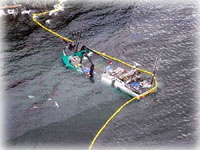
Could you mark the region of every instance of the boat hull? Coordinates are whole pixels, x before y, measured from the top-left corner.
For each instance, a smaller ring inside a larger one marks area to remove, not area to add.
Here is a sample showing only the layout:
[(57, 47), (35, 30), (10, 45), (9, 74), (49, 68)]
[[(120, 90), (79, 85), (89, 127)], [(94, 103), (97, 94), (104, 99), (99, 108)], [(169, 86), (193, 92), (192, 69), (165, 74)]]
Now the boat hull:
[(134, 92), (128, 88), (127, 88), (125, 83), (117, 78), (110, 76), (102, 75), (101, 79), (102, 83), (103, 83), (108, 86), (110, 86), (119, 90), (133, 97), (139, 96), (140, 95)]
[(69, 58), (74, 56), (78, 56), (80, 59), (86, 51), (87, 53), (91, 51), (87, 50), (81, 50), (77, 52), (73, 53), (69, 55), (66, 54), (64, 50), (63, 51), (62, 56), (62, 60), (64, 64), (65, 65), (70, 68), (76, 71), (78, 71), (82, 72), (81, 68), (79, 67), (81, 66), (74, 67), (76, 66), (74, 66), (70, 63), (70, 59)]

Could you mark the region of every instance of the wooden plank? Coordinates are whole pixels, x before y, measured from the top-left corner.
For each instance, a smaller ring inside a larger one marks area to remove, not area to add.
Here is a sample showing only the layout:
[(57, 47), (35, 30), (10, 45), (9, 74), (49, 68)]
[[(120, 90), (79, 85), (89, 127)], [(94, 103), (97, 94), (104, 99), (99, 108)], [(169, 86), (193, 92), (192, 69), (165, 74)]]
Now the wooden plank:
[(23, 5), (19, 4), (17, 5), (4, 6), (0, 7), (0, 9), (10, 9), (20, 7)]

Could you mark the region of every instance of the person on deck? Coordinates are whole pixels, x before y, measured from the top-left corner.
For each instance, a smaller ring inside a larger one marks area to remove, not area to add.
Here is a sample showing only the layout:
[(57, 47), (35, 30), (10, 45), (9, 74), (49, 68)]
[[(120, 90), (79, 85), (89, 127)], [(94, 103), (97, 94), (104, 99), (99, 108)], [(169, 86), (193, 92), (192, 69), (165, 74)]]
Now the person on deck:
[(138, 71), (136, 75), (136, 81), (140, 80), (141, 78), (141, 72)]
[(69, 42), (63, 39), (64, 43), (66, 44), (66, 48), (67, 48), (72, 51), (73, 49), (74, 51), (74, 49), (76, 45), (75, 46), (74, 42)]
[(74, 49), (76, 45), (75, 46), (74, 42), (73, 42), (68, 45), (68, 49), (72, 51), (73, 49), (74, 51)]

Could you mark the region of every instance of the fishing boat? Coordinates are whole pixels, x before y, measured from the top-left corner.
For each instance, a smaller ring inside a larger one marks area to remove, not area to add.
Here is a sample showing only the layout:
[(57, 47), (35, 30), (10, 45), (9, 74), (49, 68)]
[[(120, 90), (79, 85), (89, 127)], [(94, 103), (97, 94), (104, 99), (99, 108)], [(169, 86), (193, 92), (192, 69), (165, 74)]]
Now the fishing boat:
[(89, 50), (81, 50), (77, 52), (71, 53), (73, 54), (67, 55), (67, 54), (65, 50), (63, 50), (62, 57), (63, 63), (68, 67), (76, 71), (82, 72), (81, 66), (82, 67), (81, 63), (81, 59), (83, 58), (84, 53), (89, 53)]
[[(129, 70), (124, 69), (120, 67), (118, 67), (115, 69), (112, 68), (110, 61), (103, 57), (108, 62), (110, 62), (104, 67), (102, 72), (97, 72), (100, 73), (100, 78), (101, 82), (107, 85), (117, 89), (133, 97), (135, 97), (140, 95), (149, 90), (153, 87), (153, 79), (146, 78), (146, 77), (145, 73), (142, 73), (136, 69), (139, 64), (135, 62), (135, 63), (134, 67)], [(92, 78), (94, 77), (93, 74), (96, 74), (94, 66), (94, 64), (88, 54), (92, 52), (95, 53), (93, 50), (85, 46), (82, 46), (79, 50), (77, 49), (79, 42), (77, 42), (81, 39), (77, 37), (78, 41), (75, 41), (76, 45), (75, 43), (74, 45), (70, 43), (64, 51), (63, 49), (62, 59), (64, 64), (68, 67), (74, 70), (79, 72), (84, 73)], [(83, 66), (83, 61), (82, 61), (85, 56), (89, 61), (91, 66), (86, 68), (85, 63)]]
[[(94, 69), (94, 65), (92, 61), (88, 55), (92, 52), (91, 50), (84, 45), (79, 49), (78, 48), (81, 33), (79, 32), (77, 32), (77, 38), (75, 42), (76, 43), (66, 43), (68, 44), (63, 51), (62, 56), (63, 63), (68, 67), (74, 70), (79, 72), (84, 73), (92, 78), (93, 78)], [(83, 58), (87, 58), (89, 61), (91, 65), (90, 68), (89, 68), (81, 63), (83, 62)]]
[(101, 81), (105, 84), (109, 86), (113, 87), (131, 96), (135, 97), (140, 95), (152, 88), (152, 86), (151, 81), (149, 81), (143, 77), (142, 78), (142, 73), (136, 70), (136, 68), (133, 68), (130, 70), (129, 71), (120, 67), (117, 67), (117, 68), (113, 70), (109, 65), (107, 68), (106, 66), (106, 71), (102, 74)]

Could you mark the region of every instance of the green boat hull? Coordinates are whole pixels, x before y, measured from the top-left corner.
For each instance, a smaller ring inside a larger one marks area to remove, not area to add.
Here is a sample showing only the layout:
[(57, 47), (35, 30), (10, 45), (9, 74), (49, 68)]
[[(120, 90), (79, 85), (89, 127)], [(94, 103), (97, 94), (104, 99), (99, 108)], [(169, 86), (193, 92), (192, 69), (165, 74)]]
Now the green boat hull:
[(78, 71), (82, 72), (81, 68), (80, 67), (76, 67), (74, 66), (70, 63), (69, 58), (71, 56), (78, 56), (81, 60), (81, 58), (85, 52), (89, 53), (91, 51), (89, 50), (81, 50), (77, 52), (73, 53), (70, 55), (66, 55), (65, 51), (63, 49), (62, 57), (63, 63), (68, 67), (76, 71)]

